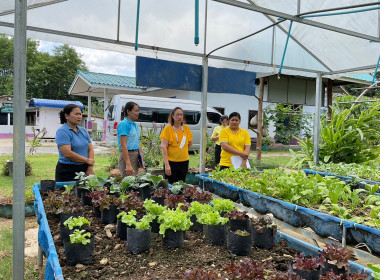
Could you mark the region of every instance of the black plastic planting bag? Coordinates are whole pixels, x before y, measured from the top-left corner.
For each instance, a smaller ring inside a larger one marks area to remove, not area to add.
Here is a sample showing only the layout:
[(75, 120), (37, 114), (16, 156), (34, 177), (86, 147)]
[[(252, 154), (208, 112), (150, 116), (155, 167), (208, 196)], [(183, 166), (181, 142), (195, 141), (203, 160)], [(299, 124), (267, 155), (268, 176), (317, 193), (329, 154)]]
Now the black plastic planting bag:
[(193, 224), (190, 228), (191, 231), (195, 231), (199, 232), (203, 231), (203, 225), (197, 221), (197, 219), (196, 215), (194, 215), (190, 217), (190, 220)]
[(91, 236), (91, 242), (85, 245), (81, 243), (73, 244), (71, 244), (69, 239), (67, 239), (63, 241), (66, 258), (66, 264), (69, 265), (73, 266), (77, 264), (89, 265), (92, 262), (94, 250), (95, 245), (93, 236), (92, 238)]
[(217, 245), (222, 246), (226, 244), (226, 230), (227, 226), (225, 225), (203, 225), (203, 232), (205, 236), (206, 243), (213, 245)]
[(81, 210), (80, 212), (70, 213), (61, 213), (59, 214), (60, 218), (60, 226), (63, 226), (65, 221), (69, 219), (70, 217), (77, 218), (80, 216), (83, 216), (83, 212)]
[(301, 277), (302, 279), (313, 280), (318, 280), (321, 273), (321, 271), (320, 269), (316, 270), (300, 270), (291, 268), (290, 271), (295, 273)]
[(340, 269), (335, 265), (333, 264), (328, 263), (328, 261), (326, 261), (323, 268), (321, 268), (321, 274), (324, 275), (331, 270), (337, 275), (341, 274), (345, 274), (346, 272), (345, 268), (344, 267)]
[(151, 228), (151, 232), (155, 233), (159, 233), (159, 229), (160, 225), (158, 222), (158, 217), (157, 217), (151, 221), (150, 224)]
[(250, 232), (250, 221), (248, 215), (246, 220), (229, 220), (229, 227), (231, 231), (235, 231), (238, 230)]
[(40, 183), (40, 187), (39, 189), (41, 194), (42, 194), (48, 191), (53, 191), (55, 190), (55, 186), (56, 182), (53, 180), (41, 180)]
[(255, 230), (254, 226), (252, 226), (252, 228), (251, 232), (253, 245), (254, 245), (260, 248), (270, 249), (274, 247), (274, 238), (273, 229), (271, 228), (265, 228), (263, 231), (263, 233), (260, 233)]
[(141, 253), (145, 251), (149, 251), (151, 246), (151, 233), (150, 229), (146, 230), (140, 230), (128, 227), (127, 230), (127, 249), (133, 254), (137, 254)]
[(118, 237), (122, 240), (127, 240), (127, 225), (124, 223), (120, 221), (122, 220), (118, 219), (117, 220), (116, 236)]
[(239, 235), (232, 231), (228, 231), (227, 236), (227, 247), (230, 253), (240, 256), (249, 256), (251, 249), (252, 243), (252, 239), (250, 235), (246, 236), (243, 236)]
[(184, 232), (182, 231), (175, 231), (168, 229), (165, 231), (165, 235), (163, 238), (163, 245), (168, 248), (170, 249), (173, 248), (182, 248), (184, 245)]
[(101, 215), (100, 206), (93, 206), (93, 211), (96, 217), (101, 218)]
[(113, 205), (109, 208), (111, 209), (103, 209), (103, 211), (101, 211), (101, 223), (104, 224), (112, 224), (116, 223), (117, 219), (118, 210), (116, 205)]

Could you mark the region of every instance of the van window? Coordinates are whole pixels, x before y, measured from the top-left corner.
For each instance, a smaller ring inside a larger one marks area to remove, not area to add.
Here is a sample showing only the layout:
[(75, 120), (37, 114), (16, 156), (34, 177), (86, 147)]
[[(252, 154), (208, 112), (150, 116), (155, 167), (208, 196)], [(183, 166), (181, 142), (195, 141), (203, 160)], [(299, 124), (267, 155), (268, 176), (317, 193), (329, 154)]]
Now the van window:
[(115, 105), (110, 105), (108, 109), (107, 120), (109, 121), (113, 121), (115, 117), (114, 111)]
[(185, 118), (186, 122), (186, 124), (191, 125), (193, 125), (198, 124), (198, 123), (200, 119), (201, 113), (197, 111), (184, 111)]
[(168, 118), (171, 111), (172, 110), (166, 109), (154, 109), (152, 114), (153, 116), (153, 120), (158, 123), (166, 123), (168, 122)]
[(221, 115), (220, 117), (220, 114), (213, 112), (207, 112), (207, 118), (209, 123), (219, 123), (220, 119)]
[(153, 122), (153, 108), (144, 107), (140, 107), (139, 110), (139, 117), (137, 121), (140, 122)]

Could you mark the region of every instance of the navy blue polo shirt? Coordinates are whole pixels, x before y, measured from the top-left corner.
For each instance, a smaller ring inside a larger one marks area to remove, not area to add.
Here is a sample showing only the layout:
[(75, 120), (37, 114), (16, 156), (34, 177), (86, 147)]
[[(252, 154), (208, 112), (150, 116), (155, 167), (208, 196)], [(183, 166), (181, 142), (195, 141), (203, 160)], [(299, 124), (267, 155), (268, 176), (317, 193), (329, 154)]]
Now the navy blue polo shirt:
[(76, 132), (69, 126), (65, 123), (57, 130), (55, 140), (58, 148), (59, 156), (58, 162), (65, 164), (71, 164), (80, 165), (85, 163), (74, 162), (66, 158), (62, 153), (59, 148), (60, 146), (65, 145), (71, 145), (71, 150), (76, 153), (84, 157), (88, 158), (88, 147), (91, 142), (89, 135), (85, 128), (81, 127), (82, 126), (77, 126), (78, 132)]

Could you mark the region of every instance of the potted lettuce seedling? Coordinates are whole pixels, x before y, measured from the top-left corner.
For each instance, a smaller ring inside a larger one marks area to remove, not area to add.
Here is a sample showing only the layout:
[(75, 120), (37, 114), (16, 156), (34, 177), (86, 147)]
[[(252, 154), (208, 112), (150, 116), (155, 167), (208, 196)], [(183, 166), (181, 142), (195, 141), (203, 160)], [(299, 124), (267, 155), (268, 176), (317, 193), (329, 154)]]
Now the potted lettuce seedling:
[[(368, 279), (368, 275), (365, 273), (357, 273), (349, 274), (351, 273), (339, 274), (340, 275), (335, 274), (332, 270), (328, 272), (327, 271), (326, 275), (320, 275), (320, 276), (319, 280), (364, 280)], [(380, 278), (374, 278), (374, 280), (376, 280), (380, 279)]]
[(203, 204), (207, 204), (211, 202), (212, 198), (212, 194), (207, 192), (201, 191), (202, 192), (197, 191), (192, 197), (192, 200)]
[(121, 221), (127, 225), (127, 249), (133, 254), (137, 254), (141, 253), (145, 251), (149, 251), (151, 242), (150, 235), (150, 224), (154, 216), (149, 213), (145, 215), (140, 219), (138, 221), (137, 212), (134, 210), (132, 210), (127, 213), (123, 212), (121, 217)]
[[(127, 192), (127, 193), (120, 196), (118, 200), (118, 204), (117, 208), (119, 213), (124, 212), (128, 213), (129, 211), (134, 210), (136, 211), (138, 216), (142, 216), (142, 215), (144, 211), (143, 202), (137, 196), (137, 192), (130, 191), (132, 192)], [(121, 220), (119, 216), (117, 216), (117, 221), (116, 236), (117, 236), (123, 240), (126, 240), (127, 229), (125, 224), (121, 222)]]
[(302, 253), (295, 255), (291, 268), (292, 272), (293, 272), (305, 279), (316, 280), (318, 280), (321, 273), (321, 269), (324, 265), (325, 259), (323, 256), (313, 257), (315, 256), (307, 256), (303, 253)]
[(196, 201), (193, 201), (187, 212), (190, 217), (190, 221), (194, 224), (190, 227), (190, 230), (195, 231), (203, 231), (203, 224), (202, 224), (198, 221), (198, 217), (203, 213), (212, 212), (213, 209), (211, 205), (209, 204), (202, 204)]
[(151, 232), (155, 233), (159, 233), (159, 227), (158, 218), (167, 208), (167, 206), (163, 206), (154, 202), (153, 200), (146, 199), (144, 202), (144, 207), (149, 214), (153, 215), (153, 219), (151, 223)]
[(268, 216), (261, 216), (263, 217), (252, 218), (251, 221), (251, 232), (253, 245), (254, 245), (260, 248), (270, 249), (274, 247), (274, 238), (276, 234), (277, 230), (277, 225), (273, 223), (272, 219)]
[(233, 210), (223, 216), (229, 218), (229, 229), (232, 231), (241, 230), (246, 231), (250, 231), (250, 221), (249, 216), (248, 216), (246, 211), (234, 210)]
[(103, 186), (104, 184), (104, 180), (98, 178), (93, 174), (86, 176), (83, 179), (83, 174), (79, 173), (75, 178), (79, 178), (80, 182), (77, 188), (77, 196), (81, 198), (83, 206), (89, 205), (90, 206), (92, 205), (91, 201), (91, 197), (87, 196), (92, 192), (94, 191), (98, 188)]
[(108, 195), (109, 191), (107, 189), (103, 189), (105, 190), (93, 191), (93, 192), (88, 194), (87, 196), (91, 198), (91, 203), (93, 207), (94, 214), (99, 218), (101, 217), (100, 205), (102, 200)]
[(91, 224), (87, 219), (82, 216), (78, 216), (80, 217), (71, 217), (68, 219), (63, 223), (63, 227), (60, 227), (60, 233), (62, 242), (69, 237), (69, 235), (73, 233), (76, 229), (81, 230), (86, 230), (88, 226), (92, 225)]
[(164, 205), (164, 202), (167, 197), (169, 192), (168, 188), (158, 188), (151, 192), (152, 198), (155, 202), (161, 205)]
[(170, 187), (170, 191), (172, 194), (181, 195), (183, 194), (183, 189), (186, 187), (193, 187), (193, 186), (182, 181), (178, 181), (178, 182), (173, 183), (171, 189)]
[(214, 210), (219, 212), (223, 216), (236, 208), (232, 201), (228, 199), (213, 199), (210, 203), (214, 206)]
[(325, 244), (326, 248), (320, 253), (326, 260), (323, 268), (321, 274), (324, 275), (331, 270), (337, 275), (342, 274), (349, 272), (350, 265), (349, 260), (354, 257), (353, 251), (347, 247), (343, 247), (339, 245), (331, 244)]
[(164, 210), (162, 214), (158, 217), (158, 221), (160, 224), (160, 229), (159, 234), (163, 235), (163, 245), (168, 248), (182, 248), (184, 245), (184, 232), (189, 229), (192, 224), (189, 217), (187, 213), (181, 210), (182, 203), (174, 210), (170, 209)]
[(268, 276), (267, 280), (304, 280), (300, 276), (294, 273), (286, 272), (273, 272), (275, 273), (270, 273), (272, 274)]
[(249, 256), (250, 252), (251, 252), (252, 243), (252, 239), (250, 235), (250, 232), (245, 230), (235, 230), (237, 231), (228, 230), (227, 235), (227, 247), (230, 253), (235, 255), (244, 256)]
[(108, 195), (106, 196), (100, 200), (100, 206), (99, 208), (101, 212), (101, 223), (104, 224), (112, 224), (116, 223), (117, 220), (118, 208), (119, 201), (117, 197), (113, 195)]
[(177, 208), (179, 204), (184, 204), (186, 203), (186, 199), (183, 195), (179, 195), (171, 194), (169, 195), (168, 195), (164, 202), (164, 205), (171, 209), (175, 209)]
[(228, 221), (228, 218), (223, 218), (218, 211), (210, 211), (212, 212), (203, 213), (198, 216), (198, 220), (203, 226), (203, 231), (205, 238), (206, 242), (213, 245), (217, 245), (221, 246), (225, 245), (226, 241), (226, 225)]
[(224, 269), (224, 271), (228, 273), (228, 279), (266, 279), (267, 273), (268, 275), (268, 269), (271, 267), (265, 262), (257, 261), (253, 259), (245, 258), (243, 258), (239, 263), (232, 262), (230, 266)]
[(70, 238), (63, 241), (66, 258), (66, 264), (73, 266), (77, 264), (89, 265), (92, 261), (93, 256), (94, 252), (94, 239), (92, 235), (84, 230), (76, 230), (71, 234), (70, 233)]

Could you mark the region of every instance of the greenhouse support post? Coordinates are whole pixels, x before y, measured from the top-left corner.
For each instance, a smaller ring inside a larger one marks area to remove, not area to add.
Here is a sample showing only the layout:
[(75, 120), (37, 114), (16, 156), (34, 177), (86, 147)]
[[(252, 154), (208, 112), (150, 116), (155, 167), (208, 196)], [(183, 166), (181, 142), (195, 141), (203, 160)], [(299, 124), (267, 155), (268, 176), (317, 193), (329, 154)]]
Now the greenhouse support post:
[(108, 105), (108, 90), (106, 87), (104, 90), (104, 97), (103, 108), (104, 112), (103, 125), (103, 133), (102, 140), (105, 141), (106, 141), (106, 132), (107, 126), (106, 128), (107, 123)]
[(208, 59), (205, 55), (202, 60), (202, 82), (201, 105), (201, 132), (200, 163), (199, 167), (200, 171), (200, 174), (204, 174), (205, 172), (206, 153), (207, 139), (207, 101), (208, 79)]
[(258, 112), (257, 131), (257, 137), (256, 150), (257, 154), (256, 155), (256, 159), (257, 161), (261, 161), (262, 147), (262, 142), (263, 122), (263, 105), (264, 85), (264, 77), (260, 78), (260, 88), (258, 104)]
[(314, 129), (313, 141), (314, 145), (314, 163), (317, 167), (319, 164), (319, 152), (320, 132), (320, 119), (321, 101), (322, 81), (322, 74), (317, 72), (316, 83), (315, 106), (315, 110)]
[(346, 245), (347, 228), (343, 225), (342, 240), (342, 247), (345, 247)]
[(25, 222), (25, 122), (26, 110), (25, 106), (26, 94), (26, 33), (27, 11), (27, 0), (15, 0), (15, 19), (14, 42), (14, 80), (13, 84), (14, 90), (14, 100), (13, 155), (13, 205), (12, 209), (13, 227), (13, 249), (12, 274), (13, 280), (24, 280), (24, 265), (25, 267), (24, 254)]

